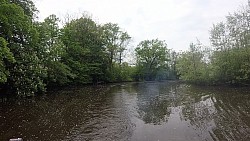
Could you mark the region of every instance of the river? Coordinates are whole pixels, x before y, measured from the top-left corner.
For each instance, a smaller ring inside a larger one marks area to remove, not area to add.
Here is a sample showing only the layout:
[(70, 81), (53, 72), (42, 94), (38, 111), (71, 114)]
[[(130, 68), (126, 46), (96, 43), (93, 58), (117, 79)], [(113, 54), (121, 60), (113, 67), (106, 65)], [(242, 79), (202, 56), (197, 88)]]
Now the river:
[(80, 88), (70, 88), (49, 92), (45, 95), (38, 96), (26, 99), (0, 98), (0, 141), (6, 141), (12, 138), (22, 137), (24, 141), (32, 140), (37, 141), (39, 140), (50, 141), (58, 140), (63, 141), (149, 141), (211, 141), (215, 140), (222, 141), (245, 141), (250, 140), (250, 88), (216, 87), (202, 87), (176, 82), (143, 82), (139, 83), (127, 83), (92, 86), (84, 86)]

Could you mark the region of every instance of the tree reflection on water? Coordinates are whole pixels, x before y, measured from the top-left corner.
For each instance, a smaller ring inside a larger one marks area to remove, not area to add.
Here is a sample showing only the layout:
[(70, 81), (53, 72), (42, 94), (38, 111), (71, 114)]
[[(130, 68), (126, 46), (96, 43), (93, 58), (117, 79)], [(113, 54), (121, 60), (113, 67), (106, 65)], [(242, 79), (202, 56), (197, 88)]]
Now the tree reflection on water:
[[(138, 91), (137, 97), (138, 101), (137, 103), (139, 108), (138, 112), (139, 114), (139, 118), (143, 120), (147, 124), (161, 125), (166, 124), (173, 113), (177, 114), (181, 120), (189, 123), (191, 128), (196, 131), (198, 135), (205, 136), (204, 140), (250, 140), (250, 99), (249, 90), (246, 88), (239, 88), (217, 87), (200, 87), (183, 84), (169, 83), (145, 83), (135, 87)], [(182, 109), (178, 111), (173, 111), (177, 108)]]

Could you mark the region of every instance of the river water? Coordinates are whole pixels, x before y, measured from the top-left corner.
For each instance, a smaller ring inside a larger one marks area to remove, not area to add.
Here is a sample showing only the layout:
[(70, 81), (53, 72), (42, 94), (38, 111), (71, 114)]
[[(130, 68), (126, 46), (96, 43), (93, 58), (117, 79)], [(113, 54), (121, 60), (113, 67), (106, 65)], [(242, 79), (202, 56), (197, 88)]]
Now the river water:
[(28, 99), (0, 98), (0, 141), (6, 141), (10, 139), (20, 137), (25, 140), (39, 140), (52, 141), (56, 140), (67, 141), (156, 141), (210, 141), (214, 140), (229, 141), (246, 141), (250, 140), (250, 88), (212, 87), (201, 87), (175, 82), (143, 82), (141, 83), (128, 83), (93, 86), (86, 86), (79, 88), (69, 88), (48, 93), (44, 95)]

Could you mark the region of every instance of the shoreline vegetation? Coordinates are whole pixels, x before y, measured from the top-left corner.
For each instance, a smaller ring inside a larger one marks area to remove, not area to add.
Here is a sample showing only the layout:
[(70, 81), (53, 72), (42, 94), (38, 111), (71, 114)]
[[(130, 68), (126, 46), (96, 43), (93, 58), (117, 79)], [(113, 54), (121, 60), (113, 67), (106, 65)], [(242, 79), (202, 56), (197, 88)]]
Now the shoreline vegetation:
[(158, 39), (146, 40), (142, 41), (136, 46), (134, 50), (130, 49), (132, 37), (116, 23), (110, 23), (100, 24), (93, 20), (92, 17), (85, 13), (79, 18), (72, 19), (68, 18), (63, 23), (62, 27), (59, 26), (60, 20), (56, 15), (50, 15), (41, 22), (37, 21), (37, 16), (38, 10), (31, 0), (0, 0), (0, 90), (2, 95), (3, 93), (22, 97), (33, 96), (39, 93), (44, 93), (49, 88), (64, 87), (74, 85), (80, 85), (138, 81), (144, 81), (179, 80), (195, 84), (204, 85), (225, 85), (246, 86), (250, 86), (250, 9), (249, 5), (243, 6), (239, 11), (229, 14), (226, 18), (226, 22), (221, 22), (213, 25), (210, 31), (210, 36), (211, 46), (204, 46), (198, 39), (196, 43), (191, 43), (188, 51), (178, 52), (168, 48), (166, 42)]

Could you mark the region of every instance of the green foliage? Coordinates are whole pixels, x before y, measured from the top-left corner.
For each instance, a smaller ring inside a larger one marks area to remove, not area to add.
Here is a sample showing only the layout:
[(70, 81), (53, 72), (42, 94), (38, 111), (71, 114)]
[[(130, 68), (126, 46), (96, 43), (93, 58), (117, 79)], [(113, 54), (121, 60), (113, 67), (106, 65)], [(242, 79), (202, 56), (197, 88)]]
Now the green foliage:
[(129, 43), (131, 38), (128, 34), (127, 32), (123, 32), (117, 24), (109, 23), (102, 25), (103, 34), (102, 36), (103, 38), (105, 49), (108, 55), (109, 66), (108, 66), (110, 73), (115, 73), (113, 69), (114, 66), (117, 61), (121, 66), (123, 54), (126, 49), (126, 47)]
[(62, 58), (64, 63), (71, 68), (73, 74), (77, 76), (74, 81), (77, 83), (92, 83), (90, 82), (96, 83), (99, 81), (105, 81), (105, 76), (107, 69), (107, 55), (104, 51), (104, 48), (102, 36), (102, 31), (101, 27), (94, 22), (90, 17), (82, 17), (82, 18), (74, 20), (64, 26), (63, 31), (62, 40), (66, 48), (66, 54)]
[(7, 45), (13, 55), (16, 62), (12, 63), (12, 62), (5, 64), (5, 69), (9, 71), (9, 76), (7, 80), (8, 87), (16, 91), (19, 96), (25, 96), (32, 95), (40, 90), (44, 90), (44, 86), (42, 78), (44, 71), (41, 62), (37, 56), (36, 47), (37, 49), (37, 33), (35, 28), (33, 27), (31, 19), (25, 14), (23, 8), (15, 4), (10, 3), (6, 3), (0, 5), (0, 36), (3, 37), (8, 44)]
[(166, 43), (157, 39), (154, 40), (149, 40), (141, 41), (135, 50), (136, 52), (137, 61), (137, 65), (140, 67), (136, 70), (138, 70), (138, 74), (141, 80), (142, 79), (148, 80), (152, 80), (156, 79), (157, 75), (161, 78), (160, 74), (164, 76), (165, 74), (163, 73), (167, 73), (168, 67), (167, 63), (169, 60), (168, 51)]
[(250, 49), (248, 48), (233, 48), (225, 52), (214, 52), (213, 59), (213, 61), (211, 65), (213, 68), (214, 77), (214, 81), (218, 83), (238, 84), (249, 84), (250, 76), (250, 68), (249, 70), (250, 62), (249, 56), (250, 54)]
[[(5, 89), (12, 90), (19, 96), (32, 96), (36, 93), (45, 91), (46, 86), (53, 86), (73, 84), (80, 84), (106, 82), (112, 82), (131, 81), (136, 78), (137, 66), (131, 66), (124, 61), (125, 51), (130, 42), (131, 38), (127, 32), (122, 31), (120, 27), (116, 24), (108, 23), (103, 25), (99, 25), (90, 17), (86, 15), (78, 19), (74, 19), (66, 23), (63, 28), (59, 28), (59, 20), (55, 15), (51, 15), (42, 22), (35, 21), (37, 10), (34, 4), (31, 0), (1, 0), (0, 3), (0, 74), (0, 87)], [(163, 70), (163, 64), (156, 68)]]
[[(227, 22), (225, 23), (221, 22), (212, 26), (210, 33), (210, 40), (213, 48), (209, 49), (210, 51), (206, 50), (197, 50), (197, 47), (195, 46), (189, 51), (181, 54), (178, 60), (178, 71), (182, 79), (197, 83), (213, 84), (248, 85), (250, 84), (250, 31), (249, 33), (250, 25), (250, 18), (249, 20), (250, 9), (249, 5), (238, 12), (236, 12), (227, 16)], [(204, 51), (209, 51), (205, 53)]]
[(170, 50), (169, 55), (170, 58), (169, 61), (170, 59), (169, 64), (168, 79), (172, 79), (174, 80), (179, 79), (179, 76), (177, 74), (177, 66), (176, 68), (177, 63), (177, 59), (179, 55), (180, 54), (172, 50)]
[(75, 76), (71, 71), (70, 67), (63, 63), (61, 59), (65, 54), (66, 53), (65, 46), (61, 40), (61, 32), (58, 25), (59, 19), (55, 16), (57, 15), (51, 15), (45, 19), (43, 23), (37, 23), (37, 28), (39, 32), (40, 46), (39, 51), (38, 49), (39, 54), (38, 54), (40, 59), (41, 59), (47, 72), (47, 76), (45, 79), (47, 84), (50, 85), (64, 85), (71, 82), (71, 81)]
[(136, 80), (133, 78), (135, 78), (136, 68), (135, 66), (129, 66), (129, 64), (124, 62), (120, 65), (118, 64), (114, 64), (113, 67), (113, 73), (109, 75), (108, 81), (111, 82), (124, 82)]
[(250, 28), (249, 22), (250, 22), (249, 16), (250, 12), (250, 7), (246, 5), (241, 11), (230, 14), (227, 18), (227, 23), (221, 23), (214, 25), (211, 31), (210, 30), (211, 37), (210, 37), (212, 44), (215, 49), (211, 59), (212, 60), (211, 64), (213, 71), (214, 81), (218, 83), (241, 84), (250, 84), (250, 73), (249, 75), (250, 69), (249, 65), (250, 59), (250, 33), (248, 29)]
[(177, 71), (180, 75), (180, 78), (184, 80), (192, 82), (201, 84), (202, 83), (207, 83), (211, 80), (207, 79), (209, 78), (209, 69), (207, 60), (205, 59), (206, 55), (206, 51), (204, 47), (199, 42), (196, 44), (191, 43), (189, 51), (184, 52), (178, 56), (176, 67), (177, 67)]
[(23, 10), (25, 15), (26, 15), (31, 19), (35, 18), (37, 12), (38, 12), (37, 8), (36, 8), (34, 3), (32, 2), (34, 1), (28, 0), (7, 0), (5, 1), (9, 1), (9, 2), (21, 7)]
[(12, 63), (16, 62), (15, 61), (15, 60), (12, 53), (11, 53), (9, 48), (7, 47), (7, 43), (4, 38), (0, 37), (0, 83), (5, 83), (7, 80), (8, 75), (9, 77), (9, 72), (10, 71), (6, 70), (6, 66), (5, 62)]

